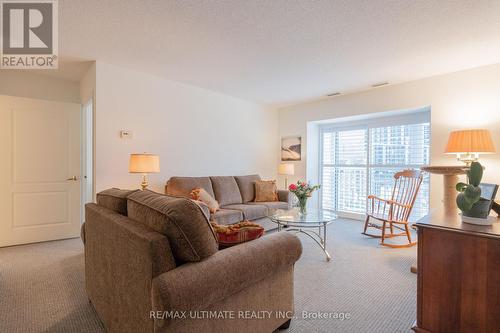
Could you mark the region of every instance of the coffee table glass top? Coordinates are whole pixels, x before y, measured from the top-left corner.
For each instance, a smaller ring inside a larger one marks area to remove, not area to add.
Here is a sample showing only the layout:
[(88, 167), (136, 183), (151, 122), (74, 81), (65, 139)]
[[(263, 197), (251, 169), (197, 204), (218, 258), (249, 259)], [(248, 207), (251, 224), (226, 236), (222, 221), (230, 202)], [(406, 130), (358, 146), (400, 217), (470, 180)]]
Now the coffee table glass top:
[(276, 223), (287, 226), (306, 227), (316, 227), (325, 225), (330, 223), (337, 219), (337, 214), (330, 210), (324, 209), (314, 209), (308, 210), (305, 215), (300, 215), (298, 208), (295, 208), (287, 210), (277, 210), (271, 211), (267, 218), (269, 218)]

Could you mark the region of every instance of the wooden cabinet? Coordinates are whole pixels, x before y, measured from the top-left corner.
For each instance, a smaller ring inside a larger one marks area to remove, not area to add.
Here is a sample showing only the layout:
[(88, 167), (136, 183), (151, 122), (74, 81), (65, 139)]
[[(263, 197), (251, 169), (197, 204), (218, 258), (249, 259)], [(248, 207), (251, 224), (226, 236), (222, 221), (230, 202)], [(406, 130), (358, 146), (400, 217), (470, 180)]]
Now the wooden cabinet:
[(417, 332), (428, 332), (439, 333), (454, 332), (489, 333), (500, 332), (500, 223), (496, 223), (492, 226), (478, 226), (462, 223), (460, 217), (456, 214), (446, 214), (443, 210), (431, 214), (417, 223), (418, 233), (417, 322), (413, 330)]

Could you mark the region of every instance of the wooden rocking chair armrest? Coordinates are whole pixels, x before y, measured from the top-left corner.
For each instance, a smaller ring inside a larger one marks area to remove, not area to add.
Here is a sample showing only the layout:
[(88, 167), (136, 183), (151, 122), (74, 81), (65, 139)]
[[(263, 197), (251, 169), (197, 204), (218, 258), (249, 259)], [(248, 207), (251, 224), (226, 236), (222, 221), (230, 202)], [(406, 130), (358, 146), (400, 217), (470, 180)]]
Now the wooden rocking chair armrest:
[(387, 214), (391, 211), (392, 211), (392, 205), (391, 200), (380, 198), (374, 195), (369, 195), (367, 198), (368, 202), (367, 209), (367, 213), (369, 214), (373, 214), (377, 215), (382, 214), (382, 215)]
[(403, 204), (390, 199), (386, 199), (380, 198), (374, 195), (370, 195), (366, 198), (373, 200), (377, 200), (383, 202), (385, 202), (391, 205), (395, 205), (407, 208), (411, 208), (411, 205), (407, 204)]
[(368, 195), (367, 199), (370, 200), (375, 200), (384, 202), (391, 203), (392, 200), (391, 200), (380, 198), (374, 195)]
[(405, 204), (399, 203), (395, 201), (391, 200), (387, 200), (390, 204), (395, 205), (406, 208), (410, 208), (413, 206), (409, 204)]

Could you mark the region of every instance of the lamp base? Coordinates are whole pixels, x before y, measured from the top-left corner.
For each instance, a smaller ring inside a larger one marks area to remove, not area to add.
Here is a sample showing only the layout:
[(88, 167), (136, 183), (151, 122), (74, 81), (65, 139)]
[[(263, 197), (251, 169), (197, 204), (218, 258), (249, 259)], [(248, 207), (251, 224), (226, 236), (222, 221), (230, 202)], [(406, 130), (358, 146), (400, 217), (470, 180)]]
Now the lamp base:
[(148, 185), (149, 185), (147, 177), (147, 174), (143, 174), (143, 177), (141, 185), (142, 189), (143, 190), (147, 189)]

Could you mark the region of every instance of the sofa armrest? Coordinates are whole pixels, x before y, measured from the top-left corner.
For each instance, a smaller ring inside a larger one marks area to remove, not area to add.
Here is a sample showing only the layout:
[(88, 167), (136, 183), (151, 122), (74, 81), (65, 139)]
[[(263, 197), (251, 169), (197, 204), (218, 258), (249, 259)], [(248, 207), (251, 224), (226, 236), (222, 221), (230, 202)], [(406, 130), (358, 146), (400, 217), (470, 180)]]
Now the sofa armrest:
[(285, 190), (278, 190), (278, 200), (282, 202), (286, 202), (290, 204), (289, 205), (291, 204), (292, 196), (290, 192), (291, 191)]
[(289, 268), (298, 260), (302, 252), (302, 245), (298, 238), (291, 234), (283, 232), (269, 235), (253, 241), (248, 242), (222, 250), (201, 262), (184, 264), (171, 271), (162, 274), (153, 280), (153, 306), (156, 311), (185, 311), (205, 309), (214, 304), (260, 281)]
[(108, 332), (117, 332), (146, 331), (148, 326), (152, 332), (153, 326), (153, 321), (149, 316), (152, 307), (151, 292), (153, 278), (175, 267), (175, 262), (171, 252), (168, 240), (165, 236), (137, 222), (103, 207), (91, 203), (86, 205), (86, 221), (84, 231), (85, 237), (85, 279), (87, 294), (103, 322)]

